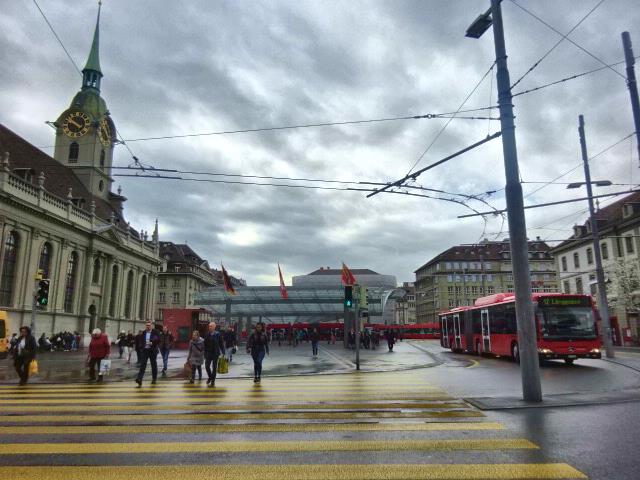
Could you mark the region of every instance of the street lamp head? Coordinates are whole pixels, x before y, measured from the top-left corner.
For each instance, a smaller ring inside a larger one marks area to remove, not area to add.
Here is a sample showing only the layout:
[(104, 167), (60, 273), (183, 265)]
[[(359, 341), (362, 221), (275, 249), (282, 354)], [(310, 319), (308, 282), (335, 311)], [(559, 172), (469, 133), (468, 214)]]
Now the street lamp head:
[[(612, 186), (612, 182), (608, 180), (600, 180), (598, 181), (591, 181), (590, 184), (600, 187)], [(566, 188), (568, 189), (572, 189), (579, 188), (584, 185), (586, 185), (586, 182), (572, 182), (574, 183), (569, 183)]]
[(478, 39), (485, 33), (492, 24), (491, 8), (484, 13), (478, 16), (474, 21), (467, 29), (465, 35), (466, 37)]
[(579, 188), (583, 185), (584, 185), (584, 182), (575, 182), (573, 183), (569, 183), (566, 188), (568, 189), (572, 189)]

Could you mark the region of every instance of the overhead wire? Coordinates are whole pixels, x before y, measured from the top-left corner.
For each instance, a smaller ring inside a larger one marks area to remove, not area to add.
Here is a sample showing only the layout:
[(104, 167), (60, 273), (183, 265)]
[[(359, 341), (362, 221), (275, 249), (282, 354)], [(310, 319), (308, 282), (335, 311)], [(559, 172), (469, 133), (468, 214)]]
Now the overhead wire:
[[(553, 31), (558, 34), (564, 37), (568, 41), (587, 54), (602, 64), (607, 66), (606, 62), (605, 62), (598, 57), (587, 50), (576, 42), (564, 35), (559, 31), (547, 22), (515, 1), (516, 0), (510, 0), (512, 3), (525, 12)], [(615, 73), (621, 77), (626, 81), (626, 76), (611, 67), (607, 67)]]
[(45, 21), (49, 28), (60, 45), (78, 73), (82, 76), (82, 72), (66, 48), (50, 22), (36, 0), (32, 0), (35, 5)]
[[(565, 34), (561, 34), (562, 38), (559, 40), (516, 81), (512, 84), (510, 88), (511, 90), (516, 86), (530, 73), (559, 45), (580, 25), (606, 0), (600, 0), (586, 15), (581, 18), (579, 22), (575, 25)], [(511, 1), (515, 4), (520, 7), (514, 0)]]

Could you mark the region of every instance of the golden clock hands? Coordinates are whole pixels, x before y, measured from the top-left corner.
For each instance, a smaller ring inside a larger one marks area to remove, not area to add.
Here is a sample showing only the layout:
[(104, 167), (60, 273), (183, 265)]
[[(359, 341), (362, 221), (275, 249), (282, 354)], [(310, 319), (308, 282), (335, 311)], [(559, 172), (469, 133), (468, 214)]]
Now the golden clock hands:
[(76, 126), (76, 127), (80, 129), (83, 128), (83, 125), (80, 124), (74, 120), (70, 117), (67, 118), (68, 123), (70, 123)]

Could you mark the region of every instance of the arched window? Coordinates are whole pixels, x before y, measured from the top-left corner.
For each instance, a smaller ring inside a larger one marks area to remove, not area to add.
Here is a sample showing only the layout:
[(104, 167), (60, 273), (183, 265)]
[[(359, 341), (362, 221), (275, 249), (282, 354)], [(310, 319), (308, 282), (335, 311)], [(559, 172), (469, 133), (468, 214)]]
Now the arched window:
[(106, 150), (102, 149), (100, 155), (100, 161), (99, 159), (100, 164), (100, 168), (102, 169), (104, 168), (105, 160), (105, 151)]
[(141, 280), (140, 293), (139, 305), (139, 309), (138, 316), (140, 320), (145, 320), (146, 310), (146, 303), (147, 277), (143, 276)]
[(101, 267), (101, 263), (99, 258), (96, 258), (94, 261), (92, 277), (92, 283), (95, 284), (99, 284), (100, 282)]
[(79, 155), (79, 146), (77, 142), (72, 142), (69, 147), (69, 154), (68, 159), (69, 163), (77, 163)]
[(0, 281), (0, 305), (7, 306), (13, 306), (13, 290), (15, 279), (16, 262), (19, 245), (19, 237), (16, 231), (11, 231), (8, 236), (5, 243), (5, 247), (2, 271), (2, 277)]
[(72, 313), (73, 309), (74, 297), (78, 263), (78, 256), (76, 252), (72, 252), (69, 257), (67, 268), (65, 286), (64, 311), (68, 313)]
[(132, 271), (129, 271), (127, 278), (126, 290), (125, 295), (125, 318), (130, 319), (131, 317), (131, 313), (133, 286), (133, 280), (134, 276)]
[(119, 273), (118, 266), (114, 265), (112, 271), (111, 290), (110, 295), (109, 312), (109, 316), (114, 317), (116, 309), (117, 290), (118, 282), (118, 275)]
[(50, 269), (52, 250), (51, 244), (49, 242), (45, 242), (42, 248), (39, 260), (38, 268), (43, 272), (43, 278), (48, 279), (50, 278)]

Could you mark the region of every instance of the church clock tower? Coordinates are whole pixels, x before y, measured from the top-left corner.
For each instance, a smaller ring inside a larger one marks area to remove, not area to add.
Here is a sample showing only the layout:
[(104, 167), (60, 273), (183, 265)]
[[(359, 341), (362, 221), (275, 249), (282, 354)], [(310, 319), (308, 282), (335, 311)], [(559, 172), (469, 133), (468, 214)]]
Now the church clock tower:
[(111, 118), (105, 102), (100, 95), (100, 84), (102, 76), (99, 59), (99, 37), (100, 5), (92, 45), (86, 65), (82, 71), (83, 77), (81, 90), (74, 97), (69, 108), (60, 115), (55, 123), (56, 135), (54, 159), (73, 170), (76, 175), (93, 195), (108, 200), (113, 180), (110, 175), (113, 158), (113, 148), (116, 137), (114, 124)]

